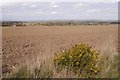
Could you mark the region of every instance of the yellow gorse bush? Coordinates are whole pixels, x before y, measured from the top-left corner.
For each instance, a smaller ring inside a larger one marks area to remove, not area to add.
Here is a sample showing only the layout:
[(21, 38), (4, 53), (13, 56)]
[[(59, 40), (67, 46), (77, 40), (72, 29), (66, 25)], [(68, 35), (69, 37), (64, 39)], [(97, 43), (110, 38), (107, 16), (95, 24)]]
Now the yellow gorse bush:
[(76, 74), (80, 75), (82, 77), (89, 77), (98, 73), (99, 71), (99, 67), (96, 65), (98, 60), (99, 51), (95, 50), (92, 50), (94, 49), (90, 46), (86, 44), (82, 43), (80, 44), (76, 44), (71, 46), (73, 47), (68, 50), (60, 51), (60, 53), (57, 53), (54, 58), (54, 63), (57, 68), (62, 68), (60, 69), (67, 67), (67, 69), (71, 70)]

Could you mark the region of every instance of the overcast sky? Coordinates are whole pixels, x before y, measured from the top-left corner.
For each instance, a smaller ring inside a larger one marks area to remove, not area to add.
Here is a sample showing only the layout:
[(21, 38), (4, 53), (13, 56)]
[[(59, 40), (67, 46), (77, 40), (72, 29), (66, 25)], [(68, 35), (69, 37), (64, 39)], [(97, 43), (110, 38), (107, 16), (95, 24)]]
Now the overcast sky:
[(2, 6), (2, 16), (3, 20), (10, 20), (25, 21), (30, 20), (28, 21), (41, 20), (73, 20), (71, 19), (78, 20), (109, 20), (117, 20), (118, 18), (118, 3), (116, 2), (85, 2), (26, 2), (12, 3), (12, 2), (10, 3)]

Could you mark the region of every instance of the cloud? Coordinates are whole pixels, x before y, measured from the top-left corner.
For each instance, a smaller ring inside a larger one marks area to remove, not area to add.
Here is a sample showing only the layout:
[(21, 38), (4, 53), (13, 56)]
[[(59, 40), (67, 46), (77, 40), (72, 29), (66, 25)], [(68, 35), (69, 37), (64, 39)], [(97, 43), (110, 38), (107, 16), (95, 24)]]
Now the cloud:
[(31, 14), (36, 15), (40, 15), (38, 16), (42, 15), (46, 15), (47, 13), (48, 12), (37, 10), (33, 13)]
[(73, 6), (77, 8), (80, 7), (87, 6), (87, 2), (86, 4), (84, 3), (78, 3)]
[(53, 11), (52, 12), (53, 16), (54, 15), (58, 13), (59, 12)]
[(31, 4), (31, 8), (33, 8), (38, 7), (34, 4)]
[(56, 8), (59, 6), (55, 4), (56, 5), (52, 5), (51, 7)]
[(92, 10), (87, 10), (87, 13), (96, 13), (101, 11), (98, 9), (90, 9)]
[(24, 7), (28, 7), (33, 8), (37, 7), (37, 5), (32, 3), (23, 3), (22, 6)]
[(22, 6), (27, 6), (31, 4), (32, 3), (23, 3)]
[(50, 7), (55, 8), (59, 7), (56, 2), (51, 2), (50, 5)]
[[(23, 20), (28, 20), (26, 19), (33, 20), (39, 20), (56, 19), (84, 19), (82, 20), (87, 19), (85, 20), (90, 19), (108, 19), (112, 18), (110, 19), (117, 19), (117, 15), (115, 14), (119, 13), (117, 11), (117, 6), (116, 4), (118, 3), (114, 4), (108, 5), (101, 3), (89, 3), (91, 2), (85, 3), (84, 2), (69, 3), (71, 2), (67, 3), (68, 2), (62, 3), (55, 2), (49, 3), (51, 2), (45, 3), (47, 2), (43, 3), (34, 3), (36, 2), (32, 3), (26, 2), (27, 3), (23, 2), (25, 3), (18, 3), (10, 4), (5, 7), (4, 8), (3, 13), (4, 13), (3, 15), (4, 19), (9, 20), (7, 19), (14, 20), (20, 19)], [(72, 6), (77, 6), (77, 8), (76, 8)], [(110, 18), (108, 16), (109, 13), (110, 17)], [(24, 9), (21, 9), (22, 8)]]

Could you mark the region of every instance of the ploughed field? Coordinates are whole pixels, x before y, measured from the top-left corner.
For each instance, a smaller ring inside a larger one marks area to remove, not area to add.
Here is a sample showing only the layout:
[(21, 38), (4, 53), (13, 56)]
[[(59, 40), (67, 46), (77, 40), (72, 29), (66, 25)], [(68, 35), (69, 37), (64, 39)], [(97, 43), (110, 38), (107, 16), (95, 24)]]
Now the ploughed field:
[[(3, 73), (11, 72), (12, 71), (24, 65), (26, 65), (26, 63), (33, 62), (33, 64), (39, 54), (40, 55), (41, 55), (46, 53), (51, 55), (56, 52), (61, 50), (70, 48), (71, 46), (71, 44), (80, 43), (84, 42), (85, 43), (89, 44), (97, 49), (102, 51), (105, 48), (106, 44), (107, 43), (114, 47), (111, 49), (113, 49), (117, 50), (118, 32), (118, 26), (116, 25), (82, 25), (78, 26), (37, 26), (31, 27), (27, 26), (19, 27), (3, 27), (2, 30), (2, 67)], [(112, 42), (109, 42), (110, 41)]]

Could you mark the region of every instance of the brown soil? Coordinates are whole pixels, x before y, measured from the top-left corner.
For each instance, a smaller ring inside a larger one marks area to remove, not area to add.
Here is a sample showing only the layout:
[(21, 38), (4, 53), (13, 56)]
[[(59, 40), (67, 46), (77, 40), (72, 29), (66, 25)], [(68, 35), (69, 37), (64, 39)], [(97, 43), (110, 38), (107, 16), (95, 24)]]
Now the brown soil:
[(113, 45), (114, 47), (115, 45), (117, 49), (118, 28), (117, 25), (83, 25), (79, 26), (51, 26), (47, 27), (43, 26), (29, 27), (30, 26), (22, 27), (6, 27), (2, 28), (2, 49), (3, 53), (2, 58), (2, 65), (3, 73), (9, 72), (14, 69), (20, 66), (26, 62), (28, 60), (33, 60), (31, 59), (36, 58), (37, 55), (47, 53), (47, 54), (51, 54), (57, 52), (57, 51), (69, 48), (71, 45), (71, 44), (84, 42), (96, 47), (98, 49), (100, 49), (100, 47), (106, 39), (107, 40), (109, 41), (110, 38), (109, 37), (115, 41)]

